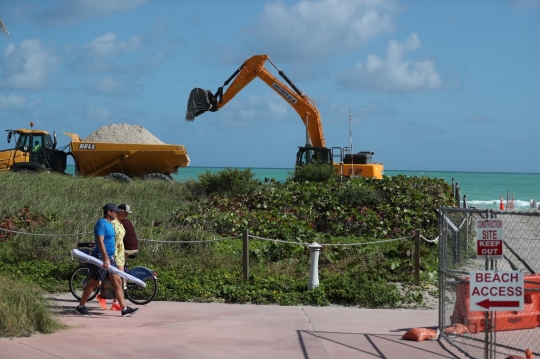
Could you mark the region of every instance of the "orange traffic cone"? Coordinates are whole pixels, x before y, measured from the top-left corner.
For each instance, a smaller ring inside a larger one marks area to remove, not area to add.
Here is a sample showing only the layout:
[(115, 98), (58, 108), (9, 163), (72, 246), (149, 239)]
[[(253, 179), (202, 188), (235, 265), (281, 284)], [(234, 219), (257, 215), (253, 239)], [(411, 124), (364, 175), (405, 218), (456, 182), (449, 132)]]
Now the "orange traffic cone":
[(500, 210), (504, 210), (503, 196), (500, 196), (500, 204), (499, 206)]

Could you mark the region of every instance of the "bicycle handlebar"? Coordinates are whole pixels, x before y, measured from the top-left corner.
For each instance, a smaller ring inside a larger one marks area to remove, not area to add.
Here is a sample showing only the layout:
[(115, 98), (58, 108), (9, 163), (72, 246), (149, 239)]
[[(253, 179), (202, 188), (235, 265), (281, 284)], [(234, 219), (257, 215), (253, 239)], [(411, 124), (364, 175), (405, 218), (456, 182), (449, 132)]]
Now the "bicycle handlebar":
[(91, 241), (93, 242), (81, 242), (77, 243), (77, 248), (90, 248), (95, 247), (95, 242)]

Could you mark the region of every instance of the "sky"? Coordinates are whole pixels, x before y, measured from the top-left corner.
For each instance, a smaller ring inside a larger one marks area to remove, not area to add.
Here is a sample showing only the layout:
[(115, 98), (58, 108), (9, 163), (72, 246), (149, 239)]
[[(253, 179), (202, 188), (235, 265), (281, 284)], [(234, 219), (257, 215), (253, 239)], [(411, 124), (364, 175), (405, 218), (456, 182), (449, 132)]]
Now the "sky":
[[(77, 133), (82, 139), (107, 123), (141, 125), (164, 143), (185, 145), (194, 167), (294, 168), (296, 150), (307, 142), (304, 125), (292, 107), (261, 80), (255, 79), (219, 111), (205, 113), (191, 122), (184, 121), (189, 93), (196, 86), (215, 92), (246, 59), (264, 53), (315, 103), (320, 113), (327, 147), (346, 147), (353, 143), (353, 152), (373, 151), (373, 161), (384, 164), (386, 170), (503, 172), (540, 173), (539, 147), (540, 109), (540, 0), (448, 1), (414, 0), (310, 0), (228, 1), (117, 0), (0, 0), (0, 17), (10, 34), (0, 38), (0, 122), (3, 129), (28, 128), (31, 121), (38, 128), (57, 133), (60, 147), (70, 142), (63, 132)], [(266, 68), (278, 78), (279, 74), (267, 63)], [(3, 148), (12, 147), (1, 139)]]

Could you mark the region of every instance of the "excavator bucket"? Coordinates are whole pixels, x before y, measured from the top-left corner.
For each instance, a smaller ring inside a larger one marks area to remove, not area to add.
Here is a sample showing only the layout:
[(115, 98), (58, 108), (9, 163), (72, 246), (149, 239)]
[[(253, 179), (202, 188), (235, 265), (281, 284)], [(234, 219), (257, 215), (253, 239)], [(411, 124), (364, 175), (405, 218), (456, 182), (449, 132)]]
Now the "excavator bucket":
[(194, 88), (191, 92), (189, 96), (187, 107), (186, 116), (186, 121), (194, 121), (194, 118), (202, 114), (207, 111), (217, 111), (217, 105), (216, 98), (211, 91), (200, 88)]

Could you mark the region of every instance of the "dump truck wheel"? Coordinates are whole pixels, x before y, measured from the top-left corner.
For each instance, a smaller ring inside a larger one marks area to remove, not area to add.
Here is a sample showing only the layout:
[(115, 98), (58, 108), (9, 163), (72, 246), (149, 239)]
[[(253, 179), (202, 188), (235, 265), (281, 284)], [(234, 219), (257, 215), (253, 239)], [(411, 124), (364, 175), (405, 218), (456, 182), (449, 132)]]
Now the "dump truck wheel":
[(37, 163), (16, 163), (11, 166), (10, 170), (14, 172), (18, 172), (20, 173), (24, 172), (29, 173), (34, 173), (46, 171), (45, 167)]
[(144, 177), (144, 180), (163, 180), (168, 182), (172, 182), (173, 180), (172, 178), (164, 174), (160, 173), (150, 173)]
[(128, 176), (122, 173), (112, 173), (104, 177), (107, 179), (111, 179), (117, 182), (125, 182), (127, 183), (132, 182), (132, 179)]

